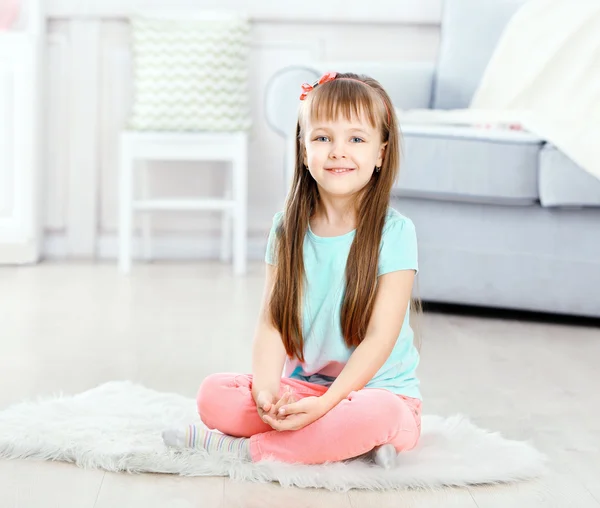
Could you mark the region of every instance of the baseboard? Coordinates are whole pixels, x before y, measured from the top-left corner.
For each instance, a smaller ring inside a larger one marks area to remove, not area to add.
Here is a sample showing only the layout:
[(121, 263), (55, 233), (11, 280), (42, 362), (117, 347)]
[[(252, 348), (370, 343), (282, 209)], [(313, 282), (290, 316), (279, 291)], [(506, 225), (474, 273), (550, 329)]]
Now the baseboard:
[[(157, 236), (152, 239), (152, 259), (161, 260), (209, 260), (220, 259), (220, 238), (204, 234), (195, 234)], [(46, 233), (44, 240), (43, 255), (45, 259), (59, 260), (73, 258), (69, 254), (66, 235), (59, 233)], [(103, 260), (116, 260), (118, 249), (118, 240), (116, 234), (105, 234), (99, 236), (96, 248), (96, 259)], [(266, 245), (266, 238), (262, 235), (248, 237), (248, 260), (264, 260)], [(142, 259), (141, 238), (135, 237), (133, 241), (133, 259)]]
[(0, 265), (27, 265), (36, 263), (40, 260), (39, 246), (32, 241), (21, 243), (0, 243)]

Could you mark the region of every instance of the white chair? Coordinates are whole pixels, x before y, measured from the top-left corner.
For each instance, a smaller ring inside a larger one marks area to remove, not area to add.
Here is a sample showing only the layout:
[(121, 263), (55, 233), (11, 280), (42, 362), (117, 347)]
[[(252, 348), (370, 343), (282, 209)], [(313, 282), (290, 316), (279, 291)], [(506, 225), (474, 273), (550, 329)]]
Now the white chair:
[[(247, 134), (243, 132), (225, 133), (154, 133), (127, 131), (121, 134), (120, 146), (119, 241), (119, 267), (121, 272), (128, 273), (131, 268), (132, 253), (133, 219), (135, 212), (143, 212), (145, 216), (142, 225), (142, 240), (144, 258), (151, 258), (149, 213), (155, 211), (201, 211), (214, 210), (222, 212), (221, 259), (225, 261), (233, 257), (234, 272), (243, 275), (246, 271), (247, 247)], [(143, 173), (142, 196), (136, 198), (134, 194), (134, 173), (137, 161), (154, 161), (152, 160), (191, 161), (231, 161), (231, 169), (227, 172), (225, 197), (219, 198), (177, 199), (151, 199), (147, 192), (147, 175)]]
[[(135, 18), (134, 45), (140, 59), (136, 74), (136, 88), (142, 88), (130, 125), (120, 138), (119, 217), (119, 270), (127, 274), (131, 268), (134, 213), (144, 213), (142, 224), (142, 250), (144, 259), (152, 258), (150, 239), (150, 213), (158, 211), (222, 211), (221, 260), (233, 259), (235, 274), (243, 274), (246, 270), (247, 240), (247, 155), (249, 116), (241, 105), (246, 97), (242, 91), (248, 28), (247, 18), (238, 13), (189, 9), (145, 9), (142, 16)], [(219, 198), (183, 199), (152, 199), (148, 193), (148, 169), (137, 162), (166, 161), (223, 161), (231, 163), (231, 169), (226, 172), (225, 196)], [(142, 191), (139, 197), (134, 189), (136, 166), (142, 166)], [(206, 87), (207, 75), (212, 81), (213, 87)]]

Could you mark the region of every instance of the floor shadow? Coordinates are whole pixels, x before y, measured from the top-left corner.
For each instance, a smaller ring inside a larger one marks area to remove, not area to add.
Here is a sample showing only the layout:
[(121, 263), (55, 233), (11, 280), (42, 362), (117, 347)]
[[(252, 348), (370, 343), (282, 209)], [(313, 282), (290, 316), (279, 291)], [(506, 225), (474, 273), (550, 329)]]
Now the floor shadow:
[(576, 326), (592, 327), (596, 327), (600, 328), (600, 318), (596, 318), (579, 316), (507, 309), (451, 304), (424, 301), (422, 303), (424, 312), (448, 314), (487, 318), (546, 323), (552, 323)]

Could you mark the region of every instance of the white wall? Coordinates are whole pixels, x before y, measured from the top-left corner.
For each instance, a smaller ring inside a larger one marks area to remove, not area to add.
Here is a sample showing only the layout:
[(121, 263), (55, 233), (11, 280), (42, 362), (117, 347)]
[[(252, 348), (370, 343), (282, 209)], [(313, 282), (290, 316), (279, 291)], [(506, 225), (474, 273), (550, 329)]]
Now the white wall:
[[(116, 252), (117, 182), (117, 135), (127, 118), (132, 100), (130, 33), (127, 15), (144, 5), (152, 5), (152, 0), (87, 1), (55, 0), (48, 3), (46, 119), (45, 182), (45, 253), (47, 257), (114, 257)], [(383, 61), (434, 61), (439, 39), (439, 0), (421, 1), (374, 0), (368, 3), (326, 0), (297, 3), (254, 0), (249, 13), (253, 21), (251, 51), (251, 88), (254, 126), (251, 133), (248, 219), (250, 257), (261, 257), (272, 216), (283, 205), (283, 140), (268, 129), (263, 118), (262, 104), (265, 85), (274, 72), (288, 65), (320, 60), (344, 61), (377, 59)], [(158, 256), (196, 257), (217, 255), (220, 220), (214, 214), (161, 214), (152, 219), (156, 240), (155, 251)], [(202, 195), (221, 192), (222, 180), (218, 165), (164, 162), (151, 167), (151, 186), (156, 193), (168, 196)], [(249, 7), (244, 1), (220, 0), (222, 6)], [(169, 4), (184, 5), (192, 1), (180, 0)], [(218, 3), (205, 0), (201, 6), (212, 6)]]

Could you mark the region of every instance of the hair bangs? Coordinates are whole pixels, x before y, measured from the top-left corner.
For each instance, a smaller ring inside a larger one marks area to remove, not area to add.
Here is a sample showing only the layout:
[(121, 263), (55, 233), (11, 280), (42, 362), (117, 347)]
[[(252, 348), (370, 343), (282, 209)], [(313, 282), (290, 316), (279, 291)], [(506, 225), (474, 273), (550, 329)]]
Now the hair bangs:
[(385, 107), (382, 100), (375, 91), (367, 84), (351, 79), (337, 79), (333, 81), (317, 87), (309, 95), (304, 113), (311, 123), (334, 122), (342, 118), (350, 122), (356, 121), (360, 122), (366, 121), (374, 128), (379, 129), (384, 125)]

